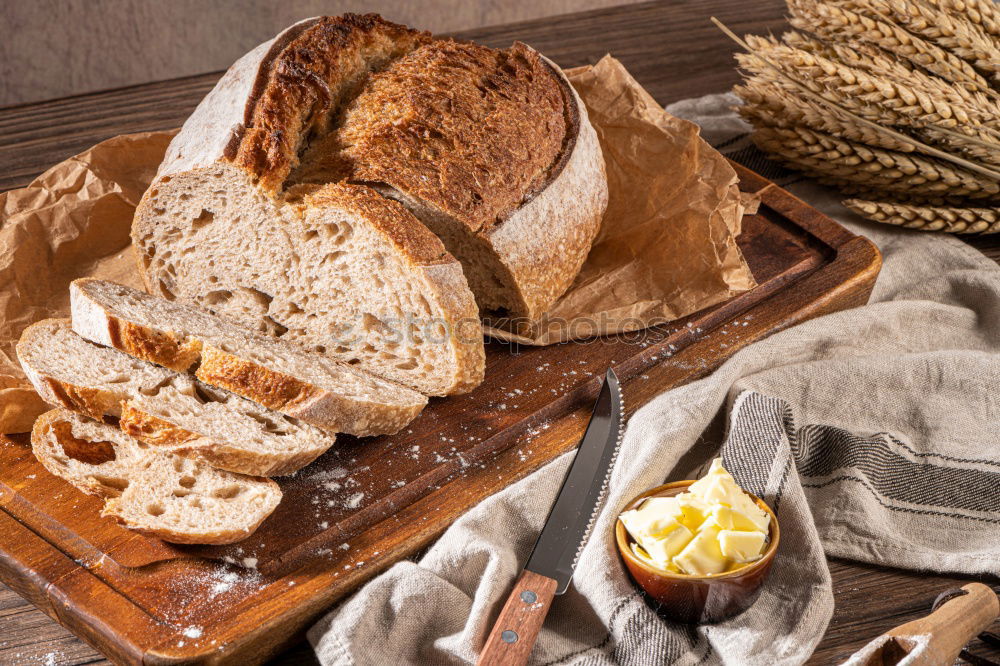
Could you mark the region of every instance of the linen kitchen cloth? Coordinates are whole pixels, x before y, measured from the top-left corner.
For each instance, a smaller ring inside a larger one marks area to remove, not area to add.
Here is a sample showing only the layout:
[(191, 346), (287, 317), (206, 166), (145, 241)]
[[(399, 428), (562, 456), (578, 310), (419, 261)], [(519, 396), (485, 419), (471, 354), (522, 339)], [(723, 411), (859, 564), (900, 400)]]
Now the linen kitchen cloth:
[[(944, 235), (899, 230), (863, 222), (840, 206), (834, 193), (804, 182), (792, 183), (745, 145), (748, 128), (730, 110), (734, 97), (720, 94), (681, 103), (667, 110), (700, 123), (709, 141), (789, 187), (794, 193), (880, 246), (885, 261), (869, 305), (811, 320), (741, 350), (709, 377), (662, 394), (636, 412), (629, 423), (604, 505), (566, 595), (556, 598), (531, 657), (534, 664), (798, 664), (808, 658), (826, 629), (834, 604), (825, 554), (904, 568), (967, 573), (1000, 572), (1000, 297), (1000, 268), (971, 247)], [(483, 502), (454, 523), (418, 562), (399, 562), (337, 607), (308, 633), (322, 664), (445, 664), (473, 662), (545, 519), (573, 454), (568, 454)], [(663, 620), (630, 581), (611, 537), (616, 516), (633, 496), (664, 481), (694, 477), (719, 450), (720, 417), (729, 408), (729, 425), (721, 455), (738, 480), (777, 509), (783, 539), (771, 575), (755, 605), (738, 617), (716, 625), (691, 627)]]

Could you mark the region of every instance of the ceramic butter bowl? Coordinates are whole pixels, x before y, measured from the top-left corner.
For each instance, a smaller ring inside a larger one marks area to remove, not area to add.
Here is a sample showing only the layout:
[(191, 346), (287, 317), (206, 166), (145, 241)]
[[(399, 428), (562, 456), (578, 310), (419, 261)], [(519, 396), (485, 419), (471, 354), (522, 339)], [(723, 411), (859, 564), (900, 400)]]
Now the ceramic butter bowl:
[[(780, 541), (780, 530), (775, 514), (763, 501), (751, 494), (747, 493), (770, 518), (768, 540), (760, 559), (723, 573), (703, 575), (690, 575), (668, 571), (643, 560), (634, 554), (631, 547), (633, 540), (620, 520), (615, 520), (615, 535), (618, 549), (633, 579), (648, 595), (661, 604), (660, 613), (673, 620), (686, 623), (714, 623), (730, 618), (749, 608), (758, 597), (760, 589), (768, 574)], [(685, 491), (695, 480), (685, 480), (670, 483), (648, 490), (632, 500), (623, 510), (636, 509), (649, 497), (669, 497)]]

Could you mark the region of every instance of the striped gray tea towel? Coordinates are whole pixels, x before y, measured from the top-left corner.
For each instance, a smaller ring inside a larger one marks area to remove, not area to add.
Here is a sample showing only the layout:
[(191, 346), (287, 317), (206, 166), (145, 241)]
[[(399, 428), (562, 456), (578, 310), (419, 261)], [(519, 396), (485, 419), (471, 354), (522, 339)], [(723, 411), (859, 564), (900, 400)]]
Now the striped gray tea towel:
[[(885, 263), (869, 305), (811, 320), (743, 349), (709, 377), (662, 394), (637, 411), (629, 423), (606, 501), (567, 593), (556, 599), (531, 657), (533, 664), (800, 664), (809, 657), (826, 629), (834, 606), (826, 555), (913, 569), (963, 573), (1000, 572), (1000, 267), (954, 238), (866, 224), (840, 207), (834, 194), (811, 184), (788, 182), (788, 174), (770, 172), (797, 195), (880, 245)], [(565, 456), (487, 500), (459, 519), (419, 560), (397, 563), (331, 612), (308, 634), (323, 664), (457, 664), (473, 662), (544, 521), (571, 458)], [(775, 506), (783, 532), (780, 550), (758, 601), (742, 615), (717, 625), (690, 627), (663, 620), (628, 578), (611, 537), (617, 515), (633, 496), (666, 480), (693, 478), (718, 451), (722, 441), (723, 460), (742, 484)], [(709, 140), (760, 170), (771, 167), (745, 145), (746, 126), (728, 109), (736, 102), (731, 96), (711, 96), (673, 106), (668, 110), (699, 122)]]

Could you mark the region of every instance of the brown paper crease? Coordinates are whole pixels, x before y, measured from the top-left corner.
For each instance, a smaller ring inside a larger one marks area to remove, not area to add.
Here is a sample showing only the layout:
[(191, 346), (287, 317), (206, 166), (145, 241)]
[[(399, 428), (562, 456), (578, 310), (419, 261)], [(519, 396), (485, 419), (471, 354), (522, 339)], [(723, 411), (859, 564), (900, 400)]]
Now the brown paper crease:
[[(726, 160), (699, 137), (695, 124), (669, 116), (615, 59), (607, 56), (597, 64), (566, 72), (585, 102), (605, 154), (609, 183), (609, 206), (599, 235), (577, 279), (548, 315), (540, 322), (496, 322), (487, 330), (495, 337), (531, 344), (544, 344), (639, 328), (675, 319), (712, 305), (755, 285), (735, 241), (746, 205), (738, 190), (736, 174)], [(134, 209), (153, 177), (174, 132), (152, 132), (114, 137), (49, 169), (24, 188), (0, 194), (0, 382), (0, 432), (25, 432), (46, 407), (30, 387), (16, 359), (14, 348), (22, 331), (33, 322), (50, 317), (68, 317), (68, 284), (78, 277), (95, 276), (142, 288), (128, 236)]]

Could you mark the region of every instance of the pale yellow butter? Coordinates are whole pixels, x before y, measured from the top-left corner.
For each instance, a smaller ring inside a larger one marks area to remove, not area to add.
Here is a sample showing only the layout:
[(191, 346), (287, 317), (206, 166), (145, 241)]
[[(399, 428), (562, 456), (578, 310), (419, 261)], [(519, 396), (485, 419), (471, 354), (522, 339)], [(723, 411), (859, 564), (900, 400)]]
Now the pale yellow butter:
[(720, 530), (718, 534), (718, 541), (722, 555), (731, 561), (741, 563), (751, 562), (759, 559), (765, 544), (766, 535), (761, 532), (735, 531), (728, 530)]
[(759, 531), (759, 526), (744, 513), (733, 509), (728, 506), (720, 504), (712, 508), (711, 518), (712, 524), (718, 526), (721, 530), (754, 531)]
[(720, 530), (716, 527), (710, 526), (700, 531), (680, 553), (673, 558), (673, 563), (684, 573), (699, 575), (722, 573), (728, 569), (729, 563), (722, 553), (718, 538)]
[(644, 541), (646, 550), (655, 561), (668, 561), (679, 553), (691, 540), (693, 536), (692, 531), (680, 523), (674, 522), (673, 526), (653, 535), (649, 535)]
[(690, 486), (688, 491), (672, 497), (649, 498), (636, 509), (621, 513), (620, 519), (635, 542), (631, 548), (637, 556), (655, 566), (692, 575), (705, 575), (725, 572), (743, 564), (759, 559), (766, 545), (769, 528), (769, 516), (736, 483), (732, 477), (722, 466), (721, 459), (714, 459), (708, 473)]

